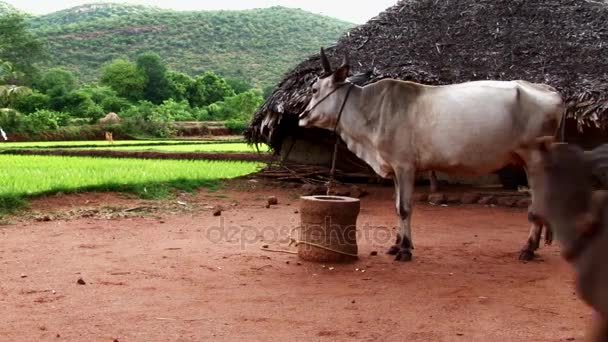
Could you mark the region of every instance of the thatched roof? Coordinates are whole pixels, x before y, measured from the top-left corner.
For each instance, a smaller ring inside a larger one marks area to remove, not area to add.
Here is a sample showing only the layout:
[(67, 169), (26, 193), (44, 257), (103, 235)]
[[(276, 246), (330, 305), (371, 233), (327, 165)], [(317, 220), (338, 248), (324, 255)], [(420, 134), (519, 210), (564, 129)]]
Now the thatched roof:
[[(561, 91), (568, 103), (568, 117), (577, 119), (579, 132), (591, 125), (604, 129), (608, 129), (608, 0), (402, 0), (365, 24), (354, 28), (341, 37), (336, 46), (327, 48), (326, 52), (333, 64), (339, 63), (345, 51), (349, 54), (353, 72), (372, 72), (371, 82), (390, 77), (430, 84), (444, 84), (483, 79), (522, 79), (550, 84)], [(269, 143), (277, 151), (284, 137), (298, 131), (296, 115), (301, 112), (309, 100), (308, 90), (315, 77), (321, 73), (319, 57), (316, 53), (289, 72), (266, 102), (259, 108), (244, 135), (250, 143)]]
[(99, 123), (102, 124), (116, 124), (121, 122), (122, 120), (117, 114), (113, 112), (109, 112), (107, 115), (100, 119), (99, 118)]

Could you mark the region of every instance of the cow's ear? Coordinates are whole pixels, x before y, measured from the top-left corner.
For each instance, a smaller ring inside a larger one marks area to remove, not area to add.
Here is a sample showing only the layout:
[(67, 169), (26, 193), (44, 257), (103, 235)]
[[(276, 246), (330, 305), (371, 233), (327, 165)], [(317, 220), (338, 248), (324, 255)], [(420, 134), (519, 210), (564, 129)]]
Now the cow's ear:
[(334, 72), (333, 77), (333, 81), (336, 83), (341, 83), (345, 81), (348, 76), (350, 69), (349, 65), (343, 65), (340, 67)]
[(541, 152), (548, 152), (550, 149), (554, 141), (555, 140), (553, 136), (544, 136), (542, 137), (536, 138), (536, 145)]

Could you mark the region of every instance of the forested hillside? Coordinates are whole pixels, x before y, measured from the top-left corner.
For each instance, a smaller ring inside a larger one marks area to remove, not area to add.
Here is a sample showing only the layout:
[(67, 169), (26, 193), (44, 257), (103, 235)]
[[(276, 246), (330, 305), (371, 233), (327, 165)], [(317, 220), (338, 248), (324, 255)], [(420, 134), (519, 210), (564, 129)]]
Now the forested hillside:
[(260, 88), (276, 83), (289, 68), (309, 54), (318, 50), (320, 46), (332, 45), (353, 24), (299, 10), (279, 7), (240, 11), (174, 11), (148, 7), (106, 3), (81, 6), (29, 19), (33, 32), (47, 44), (52, 60), (48, 66), (63, 66), (75, 72), (82, 81), (91, 81), (97, 78), (99, 69), (104, 63), (120, 57), (132, 58), (145, 51), (154, 51), (160, 55), (170, 68), (193, 75), (210, 70), (226, 77), (245, 80)]
[(4, 15), (12, 13), (18, 12), (18, 11), (15, 7), (11, 5), (0, 1), (0, 15)]

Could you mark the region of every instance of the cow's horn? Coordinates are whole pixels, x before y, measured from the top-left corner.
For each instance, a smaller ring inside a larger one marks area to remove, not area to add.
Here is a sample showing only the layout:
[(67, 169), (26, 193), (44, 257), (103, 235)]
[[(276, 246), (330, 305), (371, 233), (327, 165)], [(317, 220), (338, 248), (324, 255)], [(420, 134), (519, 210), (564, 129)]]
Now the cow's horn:
[(350, 63), (348, 52), (346, 52), (344, 53), (344, 57), (343, 61), (342, 66), (348, 66)]
[(330, 62), (325, 54), (323, 47), (321, 47), (321, 53), (320, 51), (321, 56), (321, 60), (325, 75), (328, 75), (332, 73), (331, 68)]

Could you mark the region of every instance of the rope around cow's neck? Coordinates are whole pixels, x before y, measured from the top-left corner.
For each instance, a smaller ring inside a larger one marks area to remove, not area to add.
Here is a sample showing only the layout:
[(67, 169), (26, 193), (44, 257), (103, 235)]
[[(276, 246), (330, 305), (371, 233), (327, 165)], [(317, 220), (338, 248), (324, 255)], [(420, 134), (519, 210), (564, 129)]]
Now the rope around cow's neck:
[(354, 84), (349, 83), (349, 87), (347, 91), (346, 95), (342, 104), (333, 130), (333, 134), (335, 135), (335, 141), (330, 172), (330, 178), (326, 186), (326, 194), (330, 196), (331, 189), (334, 182), (336, 168), (336, 164), (339, 142), (339, 136), (337, 133), (337, 128), (342, 115), (344, 109)]

